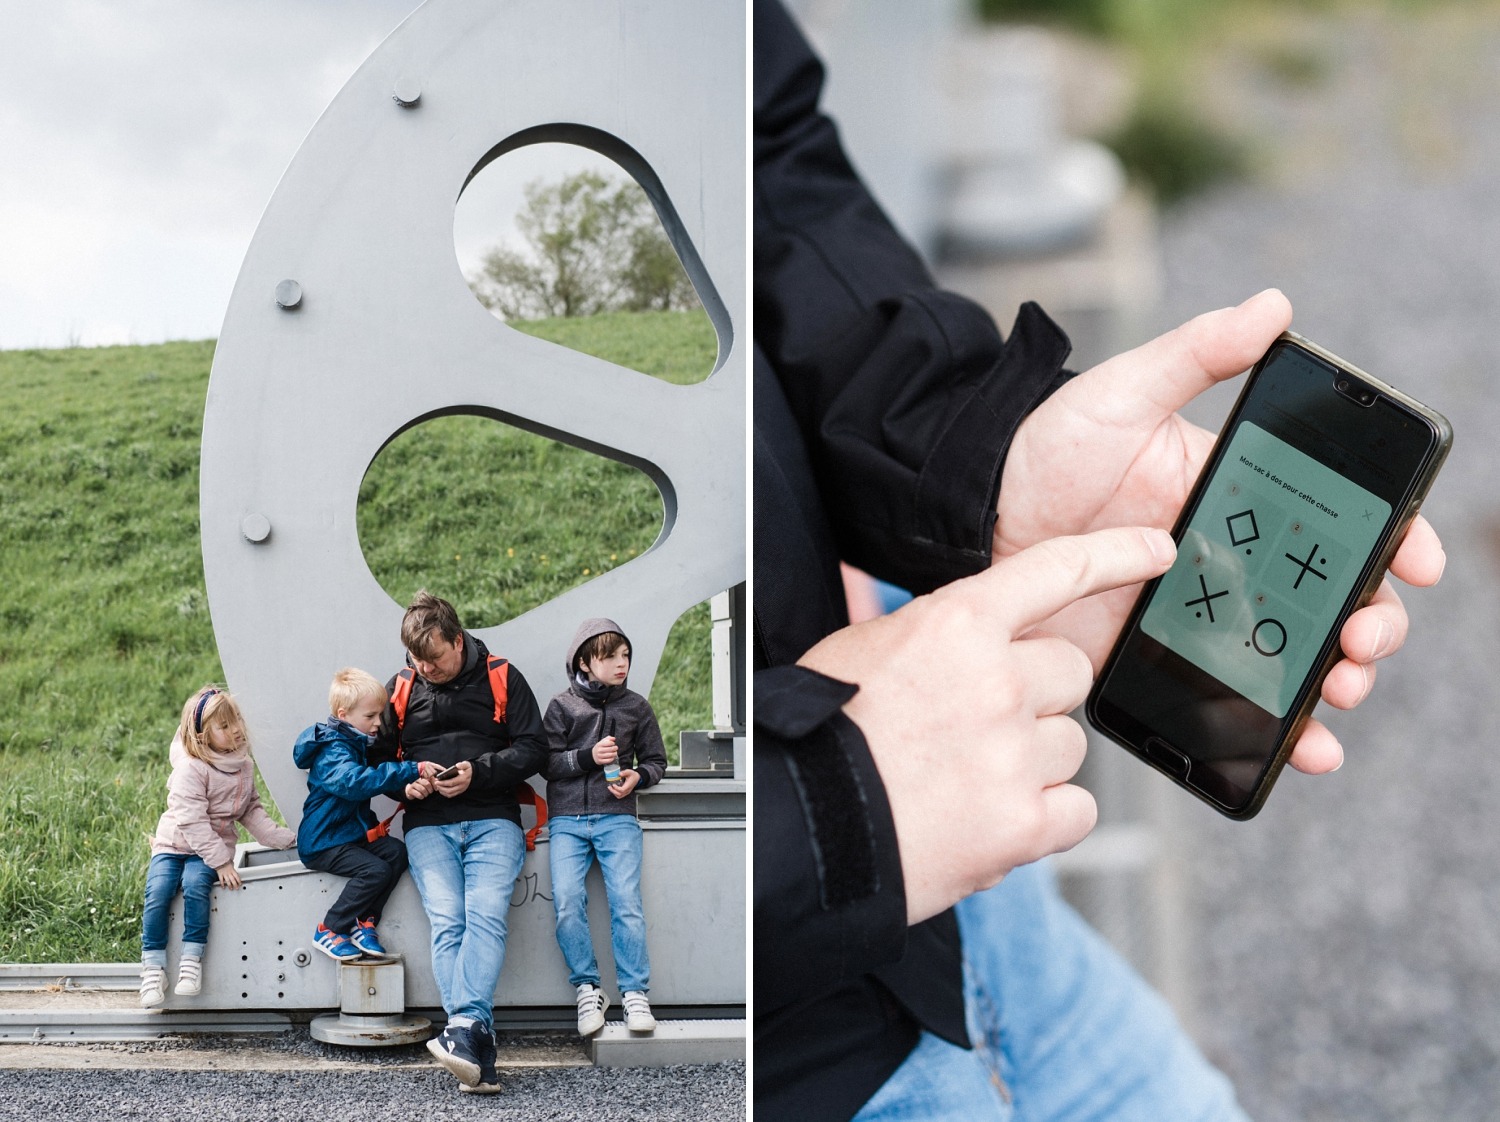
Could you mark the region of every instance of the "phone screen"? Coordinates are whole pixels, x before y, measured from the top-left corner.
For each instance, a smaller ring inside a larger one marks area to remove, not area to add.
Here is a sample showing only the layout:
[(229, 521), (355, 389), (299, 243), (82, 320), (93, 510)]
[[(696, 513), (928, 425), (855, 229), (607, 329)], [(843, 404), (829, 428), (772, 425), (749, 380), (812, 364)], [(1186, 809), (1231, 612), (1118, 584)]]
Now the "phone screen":
[(1322, 669), (1336, 651), (1338, 630), (1372, 579), (1447, 448), (1438, 424), (1371, 380), (1367, 385), (1292, 342), (1281, 341), (1267, 354), (1228, 420), (1207, 476), (1196, 489), (1178, 533), (1179, 553), (1171, 569), (1150, 586), (1089, 699), (1089, 716), (1095, 725), (1228, 813), (1253, 814), (1280, 765), (1280, 749), (1314, 696)]
[(1141, 630), (1274, 716), (1286, 716), (1301, 683), (1316, 661), (1326, 638), (1390, 517), (1391, 504), (1247, 420), (1238, 426), (1181, 540), (1177, 560), (1158, 586), (1141, 621)]

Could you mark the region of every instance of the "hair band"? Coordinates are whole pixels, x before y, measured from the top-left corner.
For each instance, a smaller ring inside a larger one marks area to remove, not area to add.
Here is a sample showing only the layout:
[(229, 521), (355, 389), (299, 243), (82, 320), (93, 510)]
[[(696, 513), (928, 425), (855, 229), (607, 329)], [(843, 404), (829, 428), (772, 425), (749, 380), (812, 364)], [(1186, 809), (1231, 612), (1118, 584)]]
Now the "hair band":
[(204, 709), (209, 698), (222, 692), (214, 687), (205, 691), (201, 696), (194, 713), (194, 720), (195, 732), (201, 735), (203, 729), (202, 722)]

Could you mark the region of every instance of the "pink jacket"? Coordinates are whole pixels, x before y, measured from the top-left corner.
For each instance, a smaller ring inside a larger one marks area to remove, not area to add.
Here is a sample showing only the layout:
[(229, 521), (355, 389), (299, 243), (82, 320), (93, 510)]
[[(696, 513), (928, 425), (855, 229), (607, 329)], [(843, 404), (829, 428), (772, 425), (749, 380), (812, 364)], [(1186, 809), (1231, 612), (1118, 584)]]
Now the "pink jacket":
[(213, 765), (188, 755), (179, 738), (174, 737), (171, 749), (172, 771), (169, 779), (167, 809), (158, 822), (152, 844), (152, 853), (197, 854), (213, 869), (233, 861), (238, 836), (234, 824), (241, 821), (259, 843), (281, 850), (295, 845), (296, 832), (277, 824), (265, 810), (256, 791), (254, 763), (248, 752), (217, 756)]

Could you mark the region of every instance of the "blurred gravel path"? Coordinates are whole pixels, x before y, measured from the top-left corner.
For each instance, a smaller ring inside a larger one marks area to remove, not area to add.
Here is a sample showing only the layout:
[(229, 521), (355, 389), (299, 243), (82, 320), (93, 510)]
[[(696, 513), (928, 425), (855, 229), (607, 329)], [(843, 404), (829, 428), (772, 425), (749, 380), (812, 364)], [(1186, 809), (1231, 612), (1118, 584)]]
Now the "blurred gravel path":
[[(1426, 509), (1451, 559), (1439, 589), (1404, 592), (1414, 626), (1405, 650), (1382, 668), (1374, 699), (1352, 714), (1319, 712), (1346, 744), (1348, 762), (1337, 776), (1311, 780), (1288, 770), (1259, 819), (1238, 825), (1194, 805), (1179, 810), (1178, 843), (1189, 853), (1197, 924), (1200, 1039), (1235, 1081), (1247, 1110), (1262, 1122), (1500, 1119), (1500, 738), (1494, 682), (1500, 631), (1500, 105), (1500, 10), (1483, 2), (1408, 17), (1363, 15), (1302, 23), (1303, 46), (1328, 65), (1323, 83), (1299, 90), (1279, 85), (1245, 56), (1229, 59), (1214, 82), (1213, 96), (1231, 98), (1243, 127), (1275, 140), (1256, 182), (1214, 194), (1165, 217), (1163, 234), (1167, 275), (1164, 327), (1276, 284), (1294, 301), (1296, 330), (1435, 406), (1455, 423), (1455, 449)], [(1198, 418), (1214, 425), (1231, 398), (1221, 394)]]

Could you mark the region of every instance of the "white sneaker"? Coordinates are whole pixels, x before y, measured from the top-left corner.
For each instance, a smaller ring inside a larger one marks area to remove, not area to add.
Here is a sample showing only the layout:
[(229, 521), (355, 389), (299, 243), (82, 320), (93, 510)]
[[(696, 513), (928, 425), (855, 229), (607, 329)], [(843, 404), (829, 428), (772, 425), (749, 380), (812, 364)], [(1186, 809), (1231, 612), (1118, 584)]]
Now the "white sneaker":
[(623, 994), (623, 1006), (625, 1013), (625, 1023), (628, 1031), (638, 1033), (650, 1033), (658, 1026), (645, 993), (641, 991), (630, 991)]
[(140, 1005), (145, 1008), (152, 1008), (164, 1003), (166, 996), (167, 973), (164, 967), (145, 964), (142, 968), (140, 988)]
[(605, 1025), (605, 1011), (610, 1003), (607, 996), (601, 988), (588, 982), (577, 986), (577, 1029), (581, 1036), (588, 1037), (597, 1032)]
[(176, 989), (176, 993), (180, 996), (193, 996), (201, 993), (202, 975), (201, 958), (183, 958), (180, 963)]

